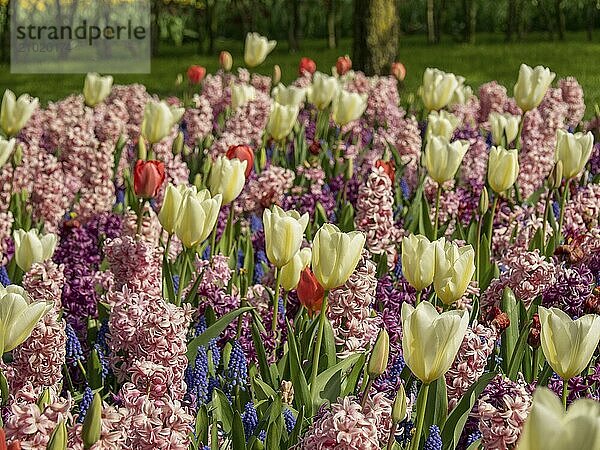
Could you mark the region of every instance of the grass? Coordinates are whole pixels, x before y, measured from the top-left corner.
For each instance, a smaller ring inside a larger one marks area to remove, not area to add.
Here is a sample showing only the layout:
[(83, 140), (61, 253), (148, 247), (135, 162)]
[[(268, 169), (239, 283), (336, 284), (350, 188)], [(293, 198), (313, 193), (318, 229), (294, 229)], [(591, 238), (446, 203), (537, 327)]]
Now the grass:
[[(593, 115), (594, 103), (600, 103), (600, 42), (588, 42), (583, 33), (570, 33), (565, 42), (547, 41), (542, 34), (532, 34), (519, 43), (505, 44), (502, 34), (479, 34), (477, 45), (467, 45), (449, 41), (437, 46), (429, 46), (422, 35), (401, 37), (399, 58), (407, 68), (404, 93), (415, 92), (420, 83), (423, 70), (427, 67), (435, 67), (463, 75), (474, 89), (483, 83), (494, 79), (507, 87), (511, 94), (520, 63), (524, 62), (530, 65), (542, 64), (551, 68), (559, 78), (571, 75), (576, 77), (582, 85), (586, 94), (587, 116)], [(242, 63), (242, 42), (218, 40), (214, 56), (198, 55), (196, 45), (191, 43), (178, 47), (163, 45), (159, 50), (159, 55), (152, 60), (152, 74), (136, 75), (115, 74), (115, 82), (120, 84), (137, 82), (145, 84), (150, 92), (165, 96), (178, 93), (174, 82), (178, 73), (184, 74), (190, 64), (204, 65), (210, 73), (218, 69), (217, 55), (220, 50), (228, 49), (234, 57), (234, 66)], [(289, 53), (286, 41), (281, 43), (257, 71), (264, 74), (271, 74), (273, 64), (280, 64), (282, 71), (282, 82), (287, 83), (296, 77), (299, 58), (304, 55), (312, 57), (321, 71), (329, 72), (339, 55), (350, 53), (352, 43), (350, 39), (343, 40), (338, 49), (327, 49), (324, 40), (306, 40), (300, 53)], [(82, 89), (84, 75), (29, 75), (11, 74), (9, 65), (1, 65), (0, 70), (0, 86), (10, 88), (18, 93), (27, 92), (45, 101), (54, 100)]]

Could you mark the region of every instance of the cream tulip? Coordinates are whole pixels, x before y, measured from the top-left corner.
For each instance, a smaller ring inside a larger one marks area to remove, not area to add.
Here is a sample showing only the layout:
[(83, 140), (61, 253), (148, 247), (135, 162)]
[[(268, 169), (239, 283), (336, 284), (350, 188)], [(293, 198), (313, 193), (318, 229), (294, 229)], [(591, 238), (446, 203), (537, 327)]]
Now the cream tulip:
[(261, 64), (266, 58), (269, 53), (275, 48), (277, 41), (273, 40), (269, 40), (265, 37), (255, 32), (252, 32), (247, 34), (245, 42), (244, 56), (244, 60), (247, 67), (252, 68)]
[(580, 132), (572, 134), (560, 128), (557, 133), (557, 138), (555, 154), (555, 162), (562, 161), (563, 175), (567, 180), (574, 177), (583, 171), (585, 166), (590, 158), (593, 147), (594, 140), (592, 132), (582, 133)]
[(367, 105), (367, 96), (363, 94), (353, 93), (341, 89), (334, 98), (332, 104), (332, 117), (334, 122), (339, 126), (343, 126), (361, 117), (365, 110)]
[(306, 89), (294, 86), (287, 87), (280, 83), (273, 89), (272, 94), (273, 99), (278, 103), (285, 106), (294, 106), (299, 107), (304, 101), (306, 97)]
[(348, 279), (356, 267), (360, 258), (365, 242), (365, 236), (362, 232), (356, 231), (347, 233), (341, 232), (337, 226), (326, 223), (317, 232), (313, 240), (312, 259), (312, 266), (314, 274), (321, 285), (325, 290), (331, 290), (344, 284)]
[(14, 137), (23, 128), (37, 107), (39, 102), (37, 98), (33, 98), (26, 94), (21, 95), (18, 99), (12, 91), (7, 89), (4, 94), (0, 111), (0, 126), (7, 137)]
[(429, 286), (433, 281), (435, 266), (435, 244), (429, 241), (426, 236), (410, 234), (412, 235), (403, 237), (402, 244), (402, 254), (401, 258), (402, 264), (402, 272), (408, 283), (418, 291), (422, 290)]
[(473, 91), (471, 87), (463, 84), (465, 80), (462, 76), (457, 76), (457, 80), (459, 81), (459, 84), (455, 90), (453, 95), (448, 105), (453, 105), (457, 104), (461, 105), (466, 104), (473, 95)]
[(309, 217), (307, 213), (301, 216), (296, 210), (286, 211), (275, 205), (272, 211), (266, 208), (263, 213), (263, 219), (266, 253), (267, 257), (276, 267), (281, 268), (288, 264), (299, 251), (303, 239), (303, 235), (308, 223)]
[(222, 194), (217, 194), (212, 198), (207, 188), (197, 192), (196, 187), (190, 187), (184, 193), (179, 210), (175, 228), (175, 233), (182, 243), (187, 248), (192, 248), (206, 240), (215, 226), (218, 218), (222, 200)]
[(296, 288), (299, 282), (301, 272), (310, 264), (311, 256), (311, 252), (310, 248), (303, 248), (295, 254), (291, 261), (281, 268), (281, 285), (286, 291), (290, 291)]
[(559, 398), (549, 389), (545, 387), (537, 387), (534, 393), (531, 410), (523, 427), (516, 450), (594, 450), (600, 448), (600, 403), (591, 399), (579, 399), (570, 405), (566, 412)]
[(32, 302), (26, 292), (22, 287), (15, 285), (10, 285), (5, 288), (0, 285), (0, 354), (13, 350), (28, 338), (36, 325), (44, 315), (52, 309), (52, 304), (47, 302)]
[(11, 156), (15, 148), (16, 142), (14, 138), (12, 138), (9, 140), (5, 140), (0, 136), (0, 170)]
[(538, 310), (541, 327), (541, 346), (545, 357), (551, 367), (563, 380), (567, 380), (581, 373), (590, 361), (600, 341), (600, 316), (595, 314), (585, 315), (576, 320), (572, 320), (568, 315), (558, 308), (545, 308), (540, 306)]
[(428, 171), (430, 177), (440, 185), (449, 180), (453, 179), (469, 147), (469, 141), (458, 141), (451, 142), (444, 137), (435, 136), (431, 136), (426, 143), (424, 158), (424, 164)]
[(244, 84), (233, 84), (231, 87), (231, 101), (232, 109), (236, 110), (250, 101), (254, 100), (256, 96), (256, 90), (253, 86)]
[(521, 64), (517, 81), (514, 87), (514, 95), (517, 105), (525, 112), (534, 109), (540, 104), (544, 97), (556, 74), (551, 72), (550, 69), (539, 66), (532, 68), (525, 64)]
[(488, 123), (489, 121), (492, 136), (492, 140), (495, 145), (508, 145), (516, 139), (518, 134), (521, 117), (509, 114), (508, 113), (504, 114), (496, 112), (491, 112), (488, 117)]
[(13, 236), (15, 247), (15, 251), (14, 255), (17, 265), (25, 272), (29, 271), (34, 263), (41, 263), (51, 258), (56, 247), (57, 241), (57, 235), (50, 233), (41, 236), (36, 228), (26, 232), (24, 229), (14, 230)]
[(170, 183), (166, 187), (162, 205), (158, 215), (159, 222), (165, 231), (169, 234), (173, 234), (177, 223), (178, 213), (185, 193), (187, 188), (184, 184), (177, 187)]
[(444, 137), (449, 140), (452, 138), (454, 131), (461, 122), (459, 118), (454, 115), (443, 110), (439, 111), (432, 111), (428, 116), (427, 122), (426, 137), (428, 139), (432, 136)]
[(102, 102), (110, 94), (113, 83), (113, 76), (101, 76), (96, 73), (88, 73), (85, 79), (83, 91), (85, 102), (87, 106), (93, 107)]
[(243, 189), (246, 180), (245, 173), (247, 161), (241, 161), (237, 158), (231, 159), (221, 156), (215, 160), (211, 169), (208, 184), (210, 191), (213, 195), (222, 194), (222, 204), (227, 205), (237, 198)]
[(421, 88), (421, 95), (425, 108), (429, 110), (439, 110), (449, 104), (454, 94), (456, 89), (459, 85), (459, 79), (453, 74), (444, 72), (434, 68), (427, 68), (424, 73), (423, 78), (423, 84)]
[(465, 310), (452, 310), (440, 314), (430, 302), (424, 300), (416, 308), (407, 303), (403, 303), (401, 312), (402, 330), (402, 344), (403, 356), (412, 373), (426, 385), (431, 383), (444, 375), (451, 366), (461, 345), (469, 323), (469, 313)]
[(174, 126), (182, 118), (185, 109), (168, 105), (165, 101), (149, 101), (146, 105), (144, 111), (144, 115), (141, 128), (141, 134), (149, 143), (153, 144), (159, 142), (169, 135)]
[(314, 72), (312, 85), (307, 89), (307, 100), (320, 110), (322, 110), (329, 106), (341, 88), (338, 80), (334, 77), (326, 75), (320, 72)]
[(449, 305), (461, 298), (466, 291), (475, 271), (475, 253), (473, 247), (469, 245), (461, 247), (452, 242), (447, 242), (443, 237), (434, 243), (436, 247), (435, 263), (435, 270), (433, 282), (436, 294), (445, 305)]
[(299, 110), (298, 106), (285, 106), (275, 102), (271, 105), (271, 111), (267, 125), (266, 130), (272, 138), (278, 141), (286, 138), (290, 133), (295, 125)]
[(491, 147), (488, 162), (488, 181), (492, 189), (499, 194), (504, 192), (513, 186), (517, 179), (519, 171), (518, 151), (515, 149), (507, 150), (500, 146), (496, 147)]

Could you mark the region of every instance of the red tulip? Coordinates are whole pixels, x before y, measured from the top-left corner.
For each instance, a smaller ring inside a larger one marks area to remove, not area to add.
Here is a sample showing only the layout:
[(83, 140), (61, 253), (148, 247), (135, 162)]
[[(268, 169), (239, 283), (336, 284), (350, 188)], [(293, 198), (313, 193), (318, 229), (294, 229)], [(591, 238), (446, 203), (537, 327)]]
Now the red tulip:
[(19, 441), (15, 441), (8, 445), (7, 450), (21, 450), (22, 448)]
[(310, 153), (314, 155), (318, 155), (321, 151), (321, 145), (320, 141), (316, 140), (315, 140), (310, 144), (309, 149)]
[(296, 289), (300, 303), (307, 309), (310, 316), (313, 317), (315, 313), (320, 312), (324, 296), (324, 290), (309, 267), (306, 267), (301, 273), (299, 282)]
[(247, 145), (238, 145), (234, 146), (230, 146), (225, 156), (229, 159), (238, 159), (241, 161), (247, 161), (247, 164), (245, 172), (245, 176), (247, 179), (253, 169), (254, 157), (254, 153), (251, 147)]
[(187, 71), (187, 76), (190, 83), (196, 85), (200, 83), (204, 78), (206, 74), (206, 70), (204, 67), (196, 65), (191, 65)]
[(304, 57), (300, 59), (299, 68), (299, 76), (303, 76), (307, 73), (311, 74), (312, 75), (316, 70), (316, 63), (311, 59), (307, 57)]
[(395, 178), (395, 168), (393, 162), (391, 161), (378, 160), (375, 165), (376, 167), (381, 168), (382, 168), (387, 175), (390, 179), (393, 185)]
[(6, 439), (5, 431), (1, 427), (0, 430), (0, 450), (21, 450), (21, 446), (19, 441), (14, 441), (10, 444), (7, 444)]
[(391, 68), (391, 74), (399, 81), (403, 81), (406, 75), (406, 69), (404, 65), (400, 62), (393, 62)]
[(163, 162), (154, 160), (146, 161), (140, 159), (136, 163), (134, 170), (134, 191), (137, 196), (143, 198), (151, 198), (155, 197), (165, 179), (165, 170)]
[(341, 76), (348, 72), (352, 67), (352, 62), (348, 55), (344, 56), (340, 56), (337, 60), (336, 64), (336, 68), (337, 74)]

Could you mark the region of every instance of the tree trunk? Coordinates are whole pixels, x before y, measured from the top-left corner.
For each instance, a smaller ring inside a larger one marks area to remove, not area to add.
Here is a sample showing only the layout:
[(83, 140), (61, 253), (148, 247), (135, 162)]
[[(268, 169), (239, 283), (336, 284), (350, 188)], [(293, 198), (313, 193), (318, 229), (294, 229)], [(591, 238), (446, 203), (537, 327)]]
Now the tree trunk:
[(436, 44), (441, 42), (442, 26), (442, 16), (445, 6), (445, 0), (435, 0), (436, 3), (434, 11), (434, 39)]
[(366, 75), (387, 74), (398, 53), (399, 25), (396, 8), (396, 0), (354, 0), (354, 20), (353, 65), (356, 69), (364, 71)]
[(554, 41), (555, 37), (555, 21), (551, 14), (550, 7), (549, 5), (546, 5), (542, 3), (541, 6), (543, 13), (544, 20), (546, 23), (547, 30), (549, 34), (549, 39)]
[(507, 16), (506, 41), (512, 41), (512, 38), (515, 32), (517, 32), (518, 25), (517, 16), (517, 0), (508, 0), (507, 5), (508, 7)]
[(435, 43), (435, 0), (427, 0), (427, 19), (428, 41), (430, 44)]
[(151, 4), (151, 52), (152, 56), (156, 56), (158, 54), (159, 44), (159, 28), (158, 24), (159, 6), (159, 0), (153, 0)]
[(289, 22), (288, 31), (288, 35), (289, 47), (290, 51), (294, 52), (299, 51), (300, 47), (300, 40), (299, 35), (300, 23), (299, 0), (290, 0)]
[(207, 46), (207, 54), (211, 56), (214, 52), (215, 30), (215, 25), (214, 27), (215, 19), (215, 15), (214, 10), (216, 6), (215, 2), (206, 1), (206, 36), (208, 41)]
[(587, 22), (586, 26), (587, 36), (587, 40), (591, 41), (593, 37), (592, 35), (595, 21), (596, 11), (596, 0), (589, 0), (587, 4)]
[(10, 17), (11, 10), (11, 6), (8, 2), (7, 4), (0, 6), (2, 9), (2, 13), (4, 17), (4, 22), (2, 25), (1, 37), (0, 41), (1, 49), (1, 62), (10, 62), (10, 37), (11, 15)]
[(464, 5), (465, 19), (465, 24), (464, 41), (471, 44), (475, 44), (476, 32), (477, 4), (477, 0), (464, 0), (463, 5)]
[(336, 48), (337, 44), (336, 39), (336, 0), (327, 0), (327, 18), (328, 40), (328, 47), (331, 49)]
[(561, 41), (565, 39), (566, 23), (565, 15), (563, 6), (563, 0), (555, 0), (555, 9), (556, 21), (558, 33), (559, 38)]

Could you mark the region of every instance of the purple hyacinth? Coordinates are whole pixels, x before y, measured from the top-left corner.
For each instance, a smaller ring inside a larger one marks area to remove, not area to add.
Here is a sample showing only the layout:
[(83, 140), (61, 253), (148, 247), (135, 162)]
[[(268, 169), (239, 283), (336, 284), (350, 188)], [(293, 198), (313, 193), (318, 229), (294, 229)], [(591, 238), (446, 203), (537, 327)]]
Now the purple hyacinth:
[(0, 266), (0, 283), (5, 287), (11, 284), (7, 271), (5, 266)]
[(68, 322), (65, 327), (66, 339), (67, 337), (65, 346), (66, 356), (67, 361), (73, 366), (77, 366), (77, 363), (83, 360), (84, 358), (83, 350), (80, 342), (72, 326)]
[(83, 423), (88, 410), (93, 400), (94, 395), (92, 389), (87, 385), (84, 391), (79, 407), (80, 412), (77, 418), (77, 422)]
[(296, 418), (293, 414), (291, 410), (287, 408), (286, 407), (283, 411), (283, 416), (287, 432), (291, 433), (295, 427), (296, 423)]
[(245, 390), (248, 376), (248, 369), (246, 356), (241, 345), (238, 341), (234, 341), (226, 374), (227, 379), (232, 387), (238, 387), (242, 390)]
[(377, 391), (386, 393), (386, 396), (391, 399), (394, 399), (402, 383), (401, 376), (402, 371), (406, 365), (404, 359), (401, 355), (398, 355), (388, 367), (385, 372), (374, 381), (373, 386)]
[(439, 427), (436, 425), (431, 425), (429, 429), (429, 434), (425, 442), (424, 446), (424, 450), (442, 450), (442, 441)]
[(585, 314), (584, 309), (586, 301), (592, 294), (594, 286), (594, 275), (588, 267), (583, 265), (570, 267), (562, 264), (557, 272), (556, 283), (543, 294), (543, 305), (551, 307), (556, 307), (564, 311), (570, 316), (575, 319)]
[(188, 367), (186, 371), (186, 380), (189, 397), (196, 400), (196, 405), (202, 405), (208, 403), (209, 399), (208, 392), (208, 360), (207, 351), (204, 346), (199, 346), (197, 352), (193, 368)]

